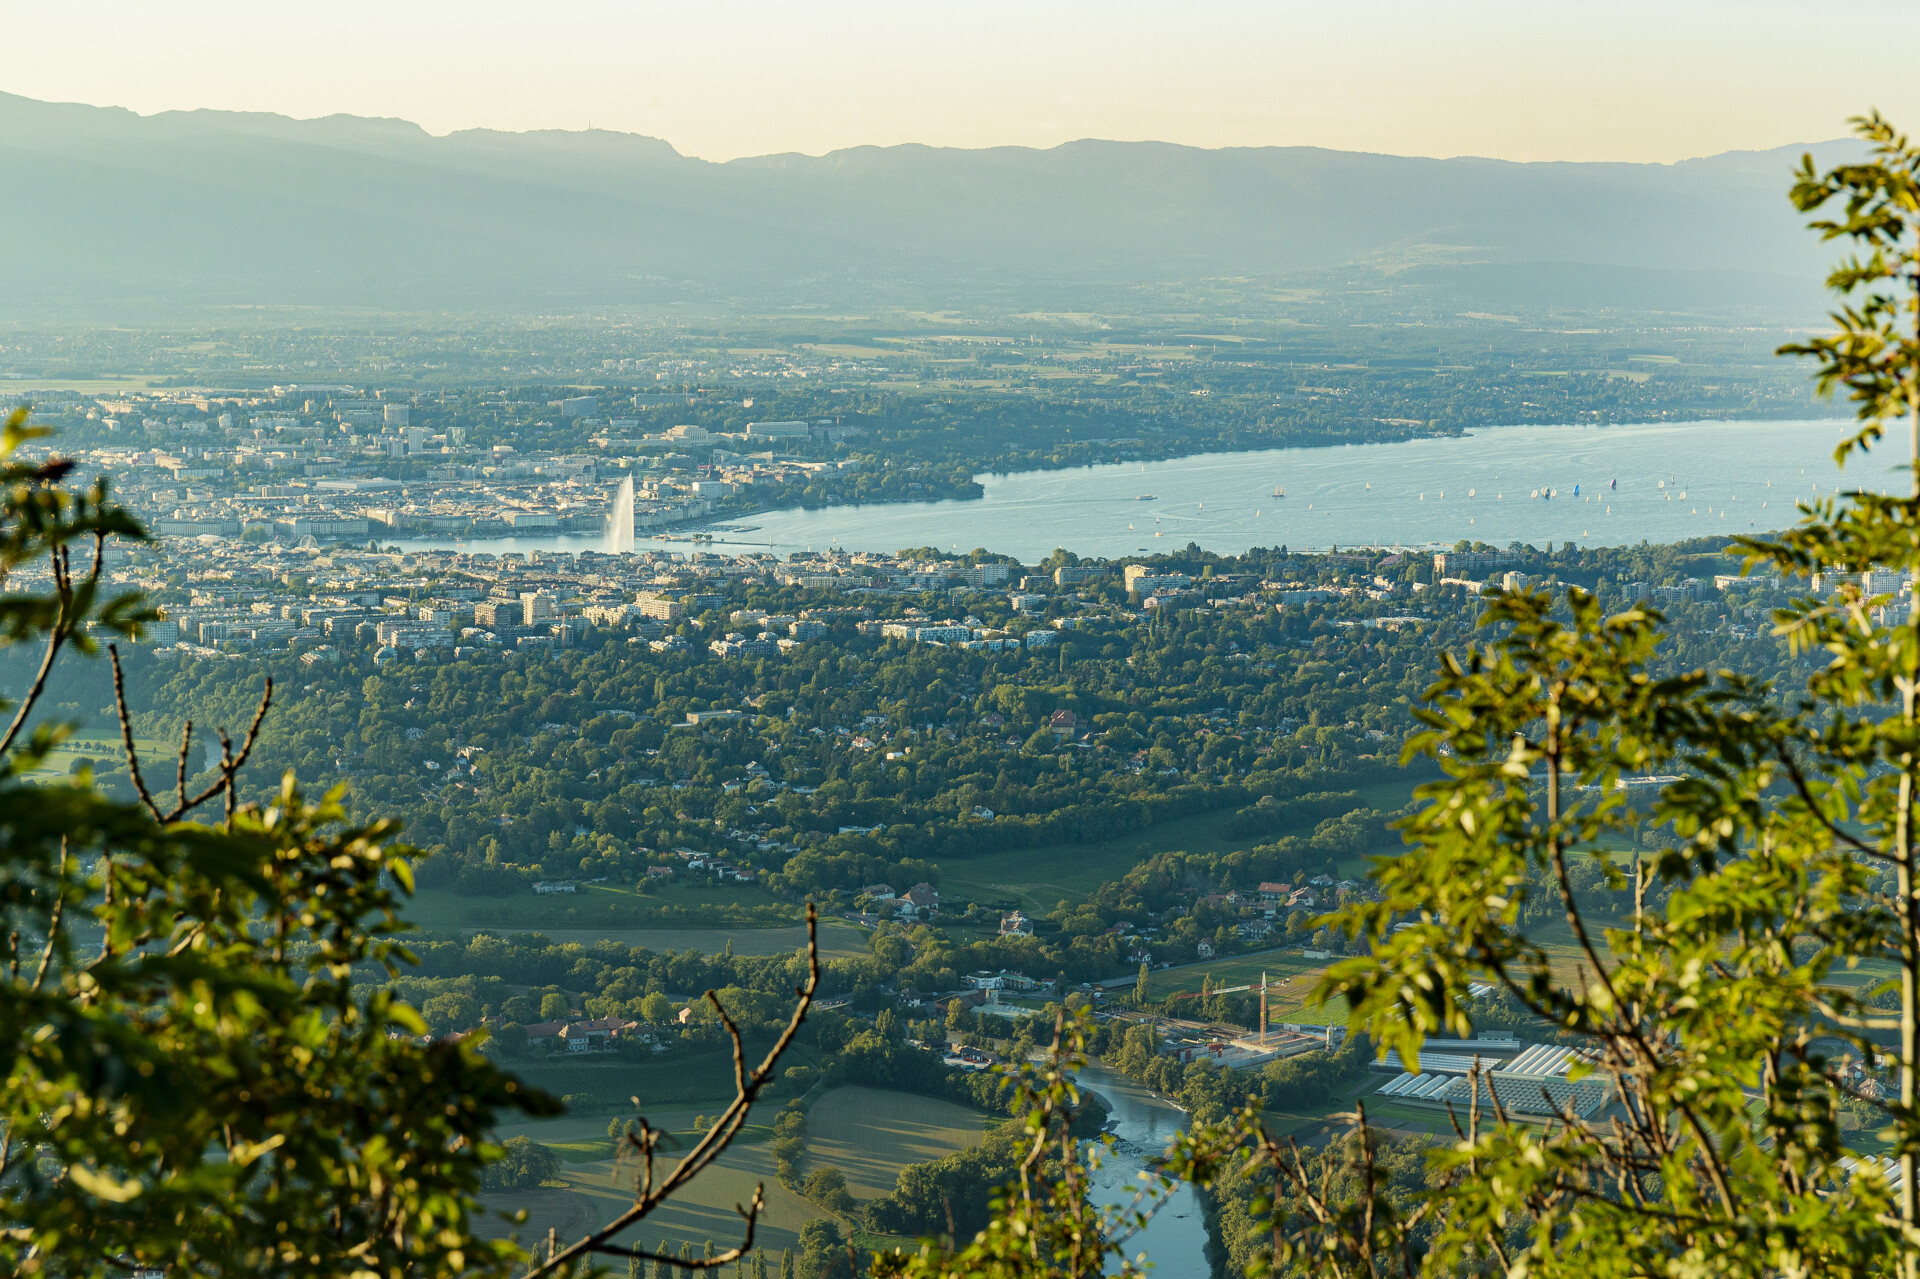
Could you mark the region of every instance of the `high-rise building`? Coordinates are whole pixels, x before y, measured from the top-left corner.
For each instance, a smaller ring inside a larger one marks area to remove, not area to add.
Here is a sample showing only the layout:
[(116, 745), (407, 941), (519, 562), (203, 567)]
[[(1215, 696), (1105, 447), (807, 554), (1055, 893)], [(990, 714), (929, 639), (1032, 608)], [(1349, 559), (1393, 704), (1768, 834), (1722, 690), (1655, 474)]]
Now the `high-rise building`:
[(532, 625), (538, 622), (556, 619), (560, 615), (557, 597), (548, 591), (523, 592), (521, 598), (523, 609), (522, 622), (526, 625)]
[(635, 605), (641, 617), (663, 621), (677, 621), (683, 616), (684, 610), (683, 605), (677, 601), (651, 593), (641, 593), (636, 598)]

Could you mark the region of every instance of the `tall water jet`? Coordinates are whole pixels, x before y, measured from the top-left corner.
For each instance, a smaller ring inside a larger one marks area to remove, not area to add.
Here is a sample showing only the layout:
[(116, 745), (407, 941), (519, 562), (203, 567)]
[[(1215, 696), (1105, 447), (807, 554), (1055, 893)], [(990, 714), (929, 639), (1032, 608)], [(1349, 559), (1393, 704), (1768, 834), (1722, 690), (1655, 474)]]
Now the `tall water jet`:
[(635, 502), (633, 478), (629, 475), (622, 479), (609, 516), (604, 539), (604, 548), (609, 554), (630, 554), (635, 551)]

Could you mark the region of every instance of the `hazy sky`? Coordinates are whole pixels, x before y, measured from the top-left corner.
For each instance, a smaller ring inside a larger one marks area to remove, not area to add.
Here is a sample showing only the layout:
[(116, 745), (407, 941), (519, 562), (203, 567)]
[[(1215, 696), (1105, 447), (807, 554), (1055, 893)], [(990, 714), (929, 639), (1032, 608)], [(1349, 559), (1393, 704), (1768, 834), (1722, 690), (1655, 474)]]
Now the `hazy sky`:
[[(1516, 159), (1660, 160), (1837, 137), (1848, 115), (1875, 105), (1920, 131), (1920, 79), (1891, 63), (1831, 52), (1852, 41), (1878, 48), (1920, 48), (1920, 4), (1910, 0), (1330, 0), (1168, 1), (690, 0), (647, 2), (443, 0), (0, 0), (0, 89), (30, 97), (128, 107), (142, 113), (200, 107), (270, 111), (306, 118), (339, 112), (413, 119), (431, 131), (600, 127), (655, 135), (701, 158), (898, 143), (1046, 146), (1077, 138), (1158, 139), (1201, 145), (1303, 145), (1427, 155), (1477, 154)], [(1873, 79), (1843, 80), (1825, 70), (1843, 61), (1877, 66)]]

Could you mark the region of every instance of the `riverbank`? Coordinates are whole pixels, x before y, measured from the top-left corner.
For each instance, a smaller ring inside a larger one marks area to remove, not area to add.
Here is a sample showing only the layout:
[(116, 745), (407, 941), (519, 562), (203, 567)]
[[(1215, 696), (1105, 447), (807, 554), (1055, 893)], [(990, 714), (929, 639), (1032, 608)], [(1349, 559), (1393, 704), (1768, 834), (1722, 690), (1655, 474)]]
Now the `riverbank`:
[[(1107, 1130), (1116, 1138), (1094, 1180), (1091, 1196), (1099, 1206), (1112, 1207), (1130, 1202), (1141, 1186), (1141, 1174), (1151, 1171), (1153, 1162), (1188, 1124), (1188, 1116), (1176, 1107), (1108, 1067), (1089, 1064), (1078, 1073), (1079, 1082), (1107, 1102), (1111, 1111)], [(1144, 1252), (1153, 1259), (1155, 1279), (1211, 1279), (1213, 1269), (1210, 1259), (1211, 1242), (1200, 1192), (1191, 1184), (1177, 1183), (1141, 1233), (1126, 1245), (1129, 1256)]]

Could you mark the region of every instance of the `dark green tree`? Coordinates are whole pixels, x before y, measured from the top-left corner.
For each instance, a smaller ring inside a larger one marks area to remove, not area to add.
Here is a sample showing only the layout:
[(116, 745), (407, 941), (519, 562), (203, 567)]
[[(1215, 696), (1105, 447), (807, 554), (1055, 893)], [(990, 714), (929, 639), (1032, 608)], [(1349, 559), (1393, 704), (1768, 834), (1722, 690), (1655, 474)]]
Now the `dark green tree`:
[[(108, 1275), (149, 1268), (188, 1275), (507, 1274), (518, 1253), (509, 1244), (478, 1241), (470, 1227), (484, 1171), (501, 1154), (487, 1136), (506, 1115), (555, 1109), (494, 1067), (470, 1042), (428, 1041), (420, 1016), (356, 973), (399, 974), (410, 958), (397, 940), (412, 873), (393, 821), (349, 822), (336, 793), (312, 802), (288, 775), (269, 806), (242, 803), (239, 778), (270, 705), (271, 687), (238, 743), (224, 735), (210, 781), (189, 785), (190, 740), (182, 742), (178, 787), (163, 804), (146, 789), (129, 727), (123, 735), (136, 803), (110, 802), (78, 776), (52, 785), (26, 779), (72, 731), (36, 715), (53, 669), (66, 656), (97, 657), (103, 640), (135, 637), (150, 615), (133, 595), (108, 596), (102, 584), (108, 543), (145, 537), (138, 524), (110, 500), (106, 480), (76, 484), (70, 461), (42, 454), (22, 410), (5, 421), (0, 461), (0, 646), (40, 645), (33, 673), (0, 733), (0, 904), (11, 956), (0, 980), (0, 1264), (17, 1273)], [(37, 590), (27, 568), (46, 569), (50, 586)]]

